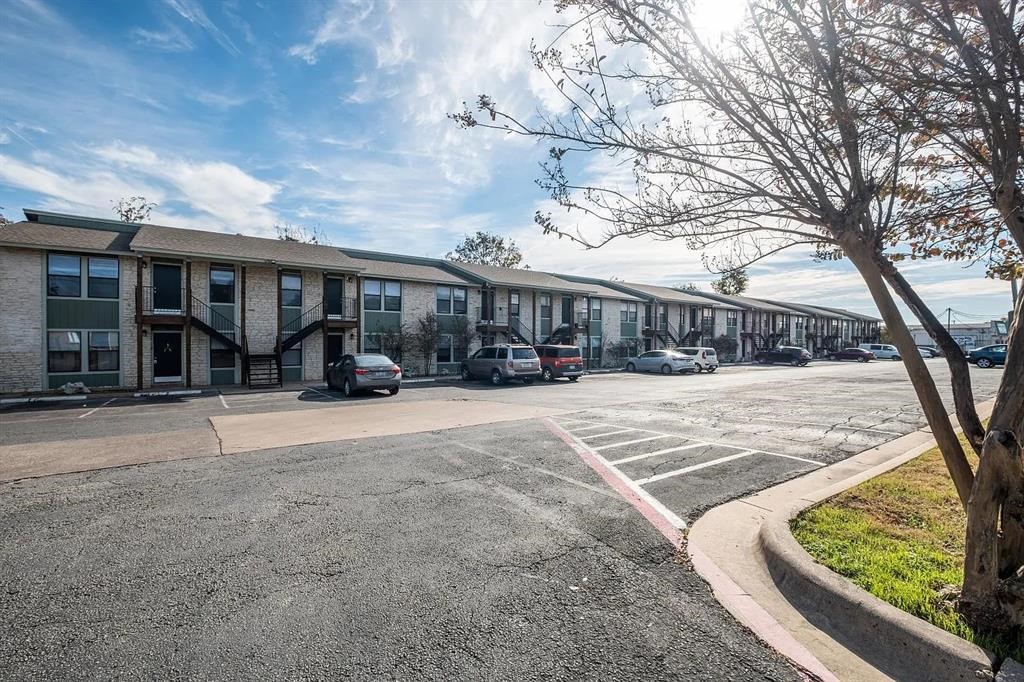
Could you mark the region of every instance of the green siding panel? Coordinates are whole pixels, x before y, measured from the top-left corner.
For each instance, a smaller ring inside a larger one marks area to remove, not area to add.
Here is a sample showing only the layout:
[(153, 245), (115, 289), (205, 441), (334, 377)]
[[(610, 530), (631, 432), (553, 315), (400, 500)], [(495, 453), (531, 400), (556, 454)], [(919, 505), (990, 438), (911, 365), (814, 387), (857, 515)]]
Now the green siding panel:
[(620, 323), (620, 337), (625, 338), (632, 338), (638, 336), (637, 329), (638, 325), (636, 322)]
[(460, 318), (468, 320), (468, 317), (464, 315), (442, 315), (438, 315), (439, 326), (442, 333), (452, 333), (453, 330), (458, 327), (458, 323)]
[(300, 319), (302, 315), (302, 309), (297, 307), (281, 307), (281, 315), (282, 331), (286, 333), (296, 332), (300, 330)]
[(236, 383), (235, 378), (235, 370), (228, 368), (223, 368), (219, 369), (211, 369), (210, 374), (210, 380), (212, 385), (233, 385)]
[(589, 335), (594, 337), (598, 337), (602, 336), (602, 321), (598, 320), (591, 320), (589, 323)]
[(398, 329), (401, 325), (401, 313), (395, 312), (366, 311), (364, 314), (364, 322), (365, 326), (364, 333), (371, 333), (380, 332), (389, 329)]
[(115, 300), (103, 301), (95, 300), (48, 298), (47, 303), (47, 327), (51, 329), (119, 329), (119, 301)]
[(282, 378), (284, 382), (298, 382), (302, 381), (302, 367), (288, 367), (286, 368), (282, 368)]
[(99, 387), (116, 387), (120, 385), (120, 380), (119, 373), (115, 372), (111, 373), (91, 373), (69, 374), (53, 374), (48, 377), (49, 389), (55, 389), (69, 382), (82, 382), (87, 386), (92, 388)]

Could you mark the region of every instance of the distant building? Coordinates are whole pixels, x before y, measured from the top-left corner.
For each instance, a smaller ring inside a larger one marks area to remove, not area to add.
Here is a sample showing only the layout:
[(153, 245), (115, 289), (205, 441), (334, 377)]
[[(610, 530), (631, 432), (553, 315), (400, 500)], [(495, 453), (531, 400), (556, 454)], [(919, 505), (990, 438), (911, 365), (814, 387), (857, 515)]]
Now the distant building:
[[(954, 340), (965, 350), (1001, 343), (1006, 343), (1008, 339), (1008, 325), (1005, 319), (973, 323), (952, 323), (948, 328)], [(934, 341), (921, 325), (911, 325), (909, 328), (917, 345), (925, 346), (934, 345)]]

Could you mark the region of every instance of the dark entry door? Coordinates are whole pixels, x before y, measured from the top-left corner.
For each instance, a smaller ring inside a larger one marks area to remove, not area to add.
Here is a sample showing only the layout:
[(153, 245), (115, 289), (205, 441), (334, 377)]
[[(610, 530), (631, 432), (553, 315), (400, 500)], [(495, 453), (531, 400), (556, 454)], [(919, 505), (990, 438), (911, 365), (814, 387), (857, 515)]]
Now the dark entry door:
[(482, 292), (481, 307), (481, 312), (480, 317), (481, 321), (493, 321), (494, 301), (494, 290), (485, 290)]
[[(341, 318), (345, 316), (343, 296), (343, 280), (339, 278), (327, 278), (325, 290), (326, 306), (327, 316), (332, 317)], [(331, 356), (330, 361), (336, 360), (336, 356)]]
[(179, 265), (155, 263), (152, 266), (153, 296), (153, 310), (182, 311), (182, 280), (181, 269)]
[(571, 323), (573, 320), (573, 296), (562, 296), (562, 323)]
[(327, 363), (336, 362), (344, 352), (344, 334), (329, 334), (327, 338)]
[(167, 332), (153, 331), (154, 380), (180, 380), (182, 373), (182, 336), (180, 332)]

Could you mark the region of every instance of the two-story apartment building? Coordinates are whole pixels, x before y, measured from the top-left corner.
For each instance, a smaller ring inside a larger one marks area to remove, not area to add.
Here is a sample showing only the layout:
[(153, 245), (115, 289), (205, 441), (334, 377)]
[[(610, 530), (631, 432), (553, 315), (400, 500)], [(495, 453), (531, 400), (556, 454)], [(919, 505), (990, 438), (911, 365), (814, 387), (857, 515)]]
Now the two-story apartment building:
[(805, 345), (816, 358), (845, 347), (871, 341), (878, 341), (880, 330), (880, 318), (822, 306), (774, 300), (768, 302), (800, 313), (806, 316)]
[(739, 340), (738, 357), (749, 361), (757, 351), (779, 345), (793, 344), (801, 346), (805, 343), (807, 317), (804, 313), (764, 300), (737, 295), (726, 295), (715, 292), (700, 292), (700, 296), (735, 306), (740, 309), (739, 318)]

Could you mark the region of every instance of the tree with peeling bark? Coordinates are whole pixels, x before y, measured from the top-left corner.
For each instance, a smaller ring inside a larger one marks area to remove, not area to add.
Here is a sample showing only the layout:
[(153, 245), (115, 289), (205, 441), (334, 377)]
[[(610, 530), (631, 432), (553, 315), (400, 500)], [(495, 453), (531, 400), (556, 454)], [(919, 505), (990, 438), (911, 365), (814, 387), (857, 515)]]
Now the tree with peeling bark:
[[(925, 152), (939, 153), (920, 136), (933, 133), (900, 109), (930, 106), (930, 91), (908, 82), (894, 100), (892, 79), (881, 78), (862, 30), (873, 8), (867, 3), (809, 0), (802, 2), (752, 0), (742, 29), (712, 43), (692, 24), (688, 3), (665, 0), (564, 0), (559, 5), (568, 22), (553, 44), (532, 48), (534, 63), (563, 97), (563, 109), (523, 119), (506, 110), (487, 94), (451, 118), (465, 128), (488, 128), (549, 141), (552, 145), (539, 182), (560, 207), (600, 230), (569, 226), (540, 211), (535, 219), (543, 230), (597, 249), (615, 238), (647, 235), (666, 240), (682, 239), (691, 249), (727, 248), (730, 267), (744, 267), (788, 248), (803, 247), (820, 260), (849, 259), (863, 279), (897, 347), (962, 503), (968, 508), (968, 552), (963, 611), (977, 629), (1006, 632), (1021, 622), (1024, 585), (1014, 574), (1024, 563), (1017, 541), (1024, 519), (1020, 435), (1024, 405), (1024, 341), (1013, 327), (1005, 373), (984, 445), (977, 479), (948, 418), (947, 409), (890, 292), (890, 286), (928, 327), (933, 315), (898, 269), (902, 255), (917, 248), (911, 229), (921, 206), (909, 190), (916, 187), (935, 193), (935, 163), (922, 163)], [(570, 156), (595, 152), (607, 155), (632, 169), (633, 184), (572, 181)], [(956, 209), (933, 203), (929, 230), (952, 245), (956, 240)], [(953, 384), (958, 416), (969, 428), (980, 427), (968, 382)], [(989, 579), (970, 586), (973, 565)], [(1022, 243), (1014, 229), (1006, 227), (1019, 253)], [(984, 542), (971, 542), (971, 533), (983, 536)], [(991, 209), (980, 209), (991, 223)]]

